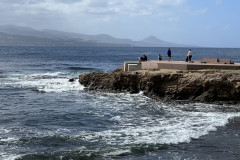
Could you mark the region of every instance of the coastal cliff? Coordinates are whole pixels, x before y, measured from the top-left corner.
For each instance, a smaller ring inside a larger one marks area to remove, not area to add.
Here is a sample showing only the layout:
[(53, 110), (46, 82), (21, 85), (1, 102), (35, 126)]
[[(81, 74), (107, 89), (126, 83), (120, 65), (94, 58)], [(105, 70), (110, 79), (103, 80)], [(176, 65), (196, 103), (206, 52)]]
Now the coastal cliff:
[(159, 98), (163, 100), (183, 100), (203, 102), (224, 102), (239, 103), (240, 99), (240, 71), (234, 70), (229, 71), (214, 70), (192, 71), (161, 70), (155, 71), (146, 71), (146, 70), (130, 72), (124, 72), (120, 70), (117, 70), (111, 73), (92, 73), (79, 76), (79, 82), (86, 87), (87, 90), (92, 90), (110, 92), (124, 92), (137, 93), (143, 91), (145, 95), (150, 97)]

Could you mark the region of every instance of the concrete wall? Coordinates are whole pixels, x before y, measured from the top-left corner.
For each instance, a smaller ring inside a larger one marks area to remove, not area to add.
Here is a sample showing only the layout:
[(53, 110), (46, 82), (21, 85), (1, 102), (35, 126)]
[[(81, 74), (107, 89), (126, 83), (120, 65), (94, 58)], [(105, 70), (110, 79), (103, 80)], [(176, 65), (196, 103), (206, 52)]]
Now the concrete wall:
[(175, 69), (186, 70), (187, 68), (187, 64), (177, 64), (169, 62), (165, 63), (158, 63), (158, 68), (161, 69)]
[(160, 61), (154, 60), (150, 60), (152, 61), (147, 61), (141, 62), (141, 69), (154, 69), (158, 68), (158, 62)]
[(131, 62), (124, 62), (124, 71), (131, 71), (140, 70), (141, 68), (141, 64), (139, 62), (133, 61)]
[[(223, 61), (221, 62), (225, 64), (220, 64), (218, 61), (217, 64), (203, 63), (202, 63), (199, 61), (192, 61), (191, 63), (182, 61), (170, 61), (172, 62), (164, 61), (152, 60), (150, 61), (145, 61), (140, 63), (135, 61), (136, 62), (125, 62), (124, 65), (124, 71), (133, 71), (143, 69), (167, 69), (186, 70), (191, 70), (210, 69), (240, 69), (240, 65), (239, 63), (231, 64), (226, 64), (224, 63), (229, 63), (229, 61)], [(218, 60), (214, 59), (216, 60), (211, 59), (211, 60), (216, 62)]]

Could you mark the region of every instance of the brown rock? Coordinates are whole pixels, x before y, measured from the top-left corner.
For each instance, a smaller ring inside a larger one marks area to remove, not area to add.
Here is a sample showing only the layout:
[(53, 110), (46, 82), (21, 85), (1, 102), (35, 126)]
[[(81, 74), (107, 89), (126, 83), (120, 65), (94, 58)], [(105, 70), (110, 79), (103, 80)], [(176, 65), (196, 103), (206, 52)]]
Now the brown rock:
[(118, 70), (111, 73), (92, 73), (84, 75), (79, 75), (79, 82), (85, 86), (89, 90), (97, 90), (111, 92), (124, 92), (137, 93), (140, 91), (144, 91), (144, 94), (151, 97), (156, 97), (167, 100), (187, 100), (205, 102), (210, 102), (229, 101), (233, 102), (238, 103), (240, 99), (240, 72), (238, 71), (173, 71), (169, 70), (149, 71), (127, 72), (123, 72), (122, 70)]

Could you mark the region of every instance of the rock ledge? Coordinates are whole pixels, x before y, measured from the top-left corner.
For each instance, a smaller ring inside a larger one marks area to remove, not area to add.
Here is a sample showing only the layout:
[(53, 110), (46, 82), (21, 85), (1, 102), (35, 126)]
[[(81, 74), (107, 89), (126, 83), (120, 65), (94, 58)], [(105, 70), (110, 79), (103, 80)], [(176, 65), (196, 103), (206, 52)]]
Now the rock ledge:
[(157, 98), (160, 98), (164, 100), (184, 100), (202, 102), (224, 102), (239, 103), (240, 99), (240, 71), (236, 70), (227, 71), (215, 70), (189, 71), (165, 70), (150, 71), (144, 70), (132, 72), (124, 72), (120, 70), (117, 70), (111, 73), (92, 73), (79, 76), (79, 82), (86, 87), (87, 90), (92, 90), (110, 92), (124, 92), (137, 93), (143, 91), (146, 96)]

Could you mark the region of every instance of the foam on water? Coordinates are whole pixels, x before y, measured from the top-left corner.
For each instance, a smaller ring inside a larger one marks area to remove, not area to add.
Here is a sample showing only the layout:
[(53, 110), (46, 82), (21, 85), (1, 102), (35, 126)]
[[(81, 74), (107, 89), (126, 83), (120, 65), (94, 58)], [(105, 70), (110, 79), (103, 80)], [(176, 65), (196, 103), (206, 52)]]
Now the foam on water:
[(69, 78), (70, 79), (72, 75), (60, 72), (56, 72), (54, 73), (32, 74), (26, 75), (21, 74), (17, 74), (5, 75), (3, 79), (2, 77), (0, 80), (2, 81), (1, 86), (4, 86), (18, 88), (25, 88), (34, 89), (40, 92), (59, 92), (78, 91), (82, 90), (85, 88), (83, 86), (79, 84), (78, 79), (75, 79), (74, 82), (69, 82)]
[[(215, 131), (216, 127), (223, 126), (228, 122), (228, 119), (236, 116), (240, 116), (240, 114), (230, 114), (222, 115), (210, 114), (206, 114), (201, 118), (179, 118), (178, 121), (175, 121), (174, 118), (170, 119), (164, 119), (164, 118), (156, 120), (159, 124), (152, 122), (147, 122), (143, 125), (144, 121), (141, 126), (135, 126), (131, 123), (127, 123), (122, 126), (120, 130), (107, 130), (102, 132), (98, 132), (84, 135), (84, 139), (88, 139), (90, 141), (94, 141), (97, 139), (101, 139), (109, 145), (121, 145), (144, 144), (148, 143), (151, 144), (176, 144), (180, 143), (185, 142), (189, 143), (192, 138), (196, 139), (204, 135), (208, 134), (209, 131)], [(122, 120), (125, 121), (127, 120)]]
[(0, 142), (14, 142), (20, 139), (16, 138), (13, 138), (7, 137), (9, 138), (2, 138), (1, 137)]
[[(97, 117), (101, 122), (109, 121), (110, 126), (103, 126), (100, 130), (96, 130), (94, 127), (89, 130), (78, 130), (79, 125), (77, 128), (65, 127), (59, 124), (60, 128), (42, 130), (25, 128), (26, 131), (20, 130), (30, 136), (22, 140), (14, 139), (9, 136), (0, 140), (3, 143), (21, 143), (25, 140), (34, 144), (34, 139), (40, 142), (55, 140), (64, 141), (63, 144), (67, 143), (80, 144), (84, 143), (84, 147), (80, 148), (78, 144), (73, 150), (71, 147), (71, 152), (77, 151), (80, 154), (86, 155), (97, 154), (103, 156), (112, 156), (132, 154), (132, 148), (138, 146), (142, 146), (146, 147), (150, 145), (154, 146), (184, 143), (189, 143), (193, 139), (197, 139), (202, 136), (207, 134), (211, 131), (216, 131), (218, 127), (226, 125), (229, 119), (240, 116), (240, 113), (222, 112), (216, 109), (217, 106), (199, 103), (182, 105), (170, 104), (153, 100), (143, 95), (143, 91), (137, 94), (127, 94), (123, 93), (119, 94), (107, 93), (90, 93), (82, 92), (74, 99), (74, 103), (78, 104), (79, 110), (75, 110), (91, 120)], [(67, 76), (60, 72), (56, 73), (35, 74), (27, 75), (9, 75), (5, 78), (1, 78), (2, 85), (20, 88), (26, 88), (35, 89), (41, 92), (57, 92), (78, 91), (83, 89), (76, 79), (75, 82), (69, 82)], [(20, 158), (15, 155), (11, 156), (12, 153), (3, 153), (0, 158), (9, 159)], [(5, 135), (12, 131), (8, 129), (0, 128), (0, 134)], [(29, 154), (34, 153), (34, 151), (26, 153)]]
[(2, 156), (3, 160), (15, 160), (22, 157), (22, 155), (2, 155), (1, 158)]
[[(140, 94), (130, 95), (132, 94), (117, 94), (107, 93), (96, 96), (95, 107), (105, 106), (104, 110), (100, 115), (110, 117), (110, 121), (116, 124), (109, 129), (98, 132), (88, 132), (90, 133), (83, 132), (76, 136), (77, 138), (81, 138), (89, 142), (95, 143), (99, 141), (106, 143), (107, 146), (121, 146), (123, 150), (128, 150), (133, 146), (138, 146), (144, 144), (158, 145), (188, 143), (193, 139), (197, 139), (202, 136), (206, 135), (211, 131), (216, 131), (218, 127), (225, 126), (228, 122), (229, 119), (240, 116), (240, 113), (228, 112), (224, 112), (217, 110), (218, 106), (217, 105), (213, 105), (197, 103), (193, 104), (177, 105), (163, 103), (152, 100)], [(110, 151), (111, 155), (114, 153), (119, 154), (118, 149)], [(136, 111), (136, 115), (133, 111), (130, 111), (133, 106)], [(117, 115), (113, 114), (108, 114), (114, 112), (118, 113)], [(128, 145), (130, 148), (126, 148)], [(107, 151), (106, 155), (108, 155)]]
[(102, 155), (107, 157), (108, 156), (116, 156), (124, 154), (130, 154), (131, 152), (131, 150), (129, 149), (122, 150), (120, 149), (121, 150), (117, 149), (114, 151), (112, 151), (104, 154)]
[(0, 135), (9, 133), (11, 131), (8, 129), (6, 129), (2, 127), (0, 129)]

